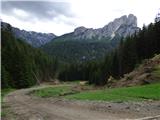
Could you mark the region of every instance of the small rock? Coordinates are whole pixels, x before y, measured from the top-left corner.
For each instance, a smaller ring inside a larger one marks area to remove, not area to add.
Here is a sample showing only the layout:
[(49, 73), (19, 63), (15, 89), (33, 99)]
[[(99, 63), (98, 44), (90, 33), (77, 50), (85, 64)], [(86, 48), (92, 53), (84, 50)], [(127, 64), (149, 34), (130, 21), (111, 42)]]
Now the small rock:
[(110, 104), (108, 107), (109, 108), (111, 108)]
[(138, 111), (140, 111), (140, 108), (135, 109)]
[(130, 109), (129, 105), (128, 107), (124, 108), (126, 109)]

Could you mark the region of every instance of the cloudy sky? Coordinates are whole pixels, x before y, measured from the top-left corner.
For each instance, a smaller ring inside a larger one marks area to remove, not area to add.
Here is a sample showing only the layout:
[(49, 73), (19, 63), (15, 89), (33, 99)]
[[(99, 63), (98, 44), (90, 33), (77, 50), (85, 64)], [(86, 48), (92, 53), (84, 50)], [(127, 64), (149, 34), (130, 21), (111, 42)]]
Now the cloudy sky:
[(76, 27), (80, 26), (84, 26), (88, 28), (97, 28), (102, 27), (108, 23), (109, 22), (123, 15), (127, 15), (131, 13), (137, 16), (138, 22), (138, 26), (141, 27), (145, 24), (149, 24), (149, 23), (154, 21), (154, 19), (160, 8), (160, 0), (48, 0), (50, 1), (42, 0), (35, 1), (30, 0), (20, 1), (6, 0), (2, 0), (1, 5), (1, 17), (2, 21), (10, 23), (12, 25), (21, 29), (32, 31), (42, 32), (49, 33), (53, 33), (57, 35), (61, 35), (65, 33), (72, 32)]

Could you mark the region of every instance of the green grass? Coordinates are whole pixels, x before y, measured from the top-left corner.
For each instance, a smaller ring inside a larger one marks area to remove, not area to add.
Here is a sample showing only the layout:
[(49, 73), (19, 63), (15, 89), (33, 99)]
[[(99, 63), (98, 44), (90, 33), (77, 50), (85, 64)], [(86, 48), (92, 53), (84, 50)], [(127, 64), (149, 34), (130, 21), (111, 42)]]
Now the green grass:
[(16, 89), (9, 88), (5, 88), (7, 89), (2, 89), (1, 92), (1, 101), (3, 101), (4, 96), (11, 92), (15, 90)]
[(80, 92), (76, 92), (71, 90), (71, 86), (65, 86), (53, 87), (45, 88), (38, 90), (34, 91), (33, 94), (40, 97), (53, 97), (62, 96), (67, 99), (83, 100), (87, 100), (104, 101), (113, 101), (117, 102), (122, 101), (134, 101), (151, 100), (160, 100), (160, 84), (150, 84), (152, 85), (138, 86), (132, 87), (118, 88), (106, 89), (108, 88), (101, 90), (93, 90)]
[(59, 86), (55, 87), (51, 87), (45, 88), (38, 90), (33, 91), (33, 94), (40, 97), (55, 97), (62, 96), (66, 94), (70, 94), (74, 92), (74, 90), (73, 92), (70, 88), (70, 86)]
[(8, 107), (4, 104), (3, 99), (7, 94), (14, 91), (16, 89), (8, 88), (6, 89), (2, 89), (1, 92), (1, 104), (2, 108), (1, 115), (2, 118), (6, 116), (8, 113), (8, 111), (4, 108)]
[(155, 100), (160, 100), (160, 84), (154, 84), (150, 85), (140, 86), (135, 87), (121, 88), (108, 89), (102, 90), (98, 90), (85, 92), (79, 93), (72, 95), (66, 96), (64, 97), (68, 99), (85, 100), (92, 100), (109, 101), (133, 101), (150, 100), (148, 99)]
[(155, 67), (153, 72), (152, 73), (154, 76), (160, 78), (160, 65)]

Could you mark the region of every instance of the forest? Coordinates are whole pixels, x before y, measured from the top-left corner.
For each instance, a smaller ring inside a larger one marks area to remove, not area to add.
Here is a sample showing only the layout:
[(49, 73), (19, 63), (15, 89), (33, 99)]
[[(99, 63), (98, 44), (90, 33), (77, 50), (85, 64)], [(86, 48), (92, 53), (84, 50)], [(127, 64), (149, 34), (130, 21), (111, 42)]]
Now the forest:
[(8, 30), (5, 30), (1, 29), (2, 41), (2, 49), (1, 56), (2, 54), (1, 69), (1, 81), (2, 89), (11, 87), (12, 88), (22, 88), (29, 87), (33, 85), (38, 84), (42, 81), (50, 80), (54, 79), (55, 73), (56, 75), (56, 69), (58, 68), (57, 64), (58, 65), (56, 58), (50, 57), (40, 50), (31, 46), (23, 41), (19, 39), (17, 39), (13, 36), (11, 31), (10, 26), (8, 26)]

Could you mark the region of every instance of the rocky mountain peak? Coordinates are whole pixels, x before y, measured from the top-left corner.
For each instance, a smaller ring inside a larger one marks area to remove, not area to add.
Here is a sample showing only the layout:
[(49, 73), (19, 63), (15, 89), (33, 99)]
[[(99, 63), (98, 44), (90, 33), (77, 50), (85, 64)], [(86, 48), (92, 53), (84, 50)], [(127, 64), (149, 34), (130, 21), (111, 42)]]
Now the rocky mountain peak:
[(137, 17), (132, 14), (129, 14), (128, 17), (128, 25), (130, 25), (134, 27), (137, 27)]
[(128, 15), (124, 15), (119, 18), (114, 19), (114, 20), (106, 25), (102, 28), (97, 29), (87, 28), (86, 28), (82, 26), (75, 29), (73, 34), (74, 34), (75, 39), (80, 39), (78, 40), (83, 39), (83, 40), (94, 39), (92, 38), (99, 40), (104, 38), (108, 38), (112, 39), (118, 35), (118, 36), (122, 37), (126, 37), (128, 35), (132, 35), (134, 32), (139, 30), (139, 28), (137, 26), (137, 20), (136, 16), (132, 15), (134, 14), (130, 14), (127, 16)]

